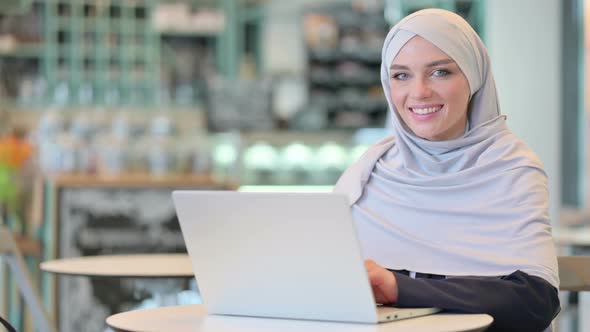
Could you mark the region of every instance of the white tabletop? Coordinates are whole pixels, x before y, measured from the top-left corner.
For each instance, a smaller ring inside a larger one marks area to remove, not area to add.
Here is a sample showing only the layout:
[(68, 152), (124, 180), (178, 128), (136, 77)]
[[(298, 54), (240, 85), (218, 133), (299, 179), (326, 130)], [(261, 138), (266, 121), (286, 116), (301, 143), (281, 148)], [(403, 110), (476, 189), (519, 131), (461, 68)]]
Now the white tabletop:
[(298, 320), (212, 315), (207, 315), (204, 305), (185, 305), (132, 311), (109, 316), (106, 321), (109, 326), (117, 331), (150, 332), (172, 331), (179, 332), (250, 332), (255, 331), (266, 332), (317, 332), (385, 332), (389, 331), (400, 332), (433, 332), (484, 331), (493, 321), (492, 317), (486, 314), (438, 314), (380, 324), (366, 324), (327, 322)]
[(193, 277), (192, 267), (188, 255), (184, 254), (136, 254), (132, 255), (117, 255), (91, 256), (53, 260), (44, 262), (40, 264), (40, 268), (45, 271), (53, 273), (70, 275), (104, 277), (140, 277), (151, 278), (164, 277), (168, 278), (173, 277)]

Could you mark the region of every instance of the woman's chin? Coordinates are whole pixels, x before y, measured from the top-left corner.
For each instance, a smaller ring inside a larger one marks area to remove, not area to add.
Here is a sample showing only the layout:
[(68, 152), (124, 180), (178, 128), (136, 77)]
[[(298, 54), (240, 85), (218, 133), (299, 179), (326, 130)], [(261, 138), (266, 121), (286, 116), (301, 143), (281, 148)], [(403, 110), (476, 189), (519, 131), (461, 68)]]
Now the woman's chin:
[(418, 137), (426, 140), (433, 141), (440, 140), (438, 139), (437, 138), (437, 134), (434, 129), (430, 128), (421, 128), (417, 129), (412, 129), (414, 135)]

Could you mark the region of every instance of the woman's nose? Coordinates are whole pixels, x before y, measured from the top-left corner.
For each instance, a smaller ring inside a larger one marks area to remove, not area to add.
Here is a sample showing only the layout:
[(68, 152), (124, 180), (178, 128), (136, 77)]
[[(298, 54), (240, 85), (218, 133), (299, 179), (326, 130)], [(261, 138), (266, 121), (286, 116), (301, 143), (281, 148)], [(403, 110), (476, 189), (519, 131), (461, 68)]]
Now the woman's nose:
[(431, 96), (432, 92), (431, 88), (426, 80), (422, 79), (416, 79), (412, 87), (411, 92), (411, 96), (414, 98), (419, 99), (423, 99), (428, 98)]

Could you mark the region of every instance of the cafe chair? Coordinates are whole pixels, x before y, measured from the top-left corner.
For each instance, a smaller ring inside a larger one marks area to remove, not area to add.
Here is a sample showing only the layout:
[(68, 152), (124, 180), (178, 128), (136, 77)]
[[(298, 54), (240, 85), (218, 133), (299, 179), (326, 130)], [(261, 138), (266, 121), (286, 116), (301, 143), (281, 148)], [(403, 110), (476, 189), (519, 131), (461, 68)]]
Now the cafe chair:
[[(14, 279), (17, 284), (25, 302), (31, 311), (38, 332), (57, 332), (50, 319), (48, 314), (43, 306), (38, 293), (32, 282), (20, 251), (13, 236), (12, 232), (5, 227), (0, 225), (0, 255), (7, 264), (11, 272), (14, 276)], [(6, 326), (4, 323), (11, 325), (2, 319), (2, 324)], [(10, 332), (10, 328), (6, 327)]]
[[(559, 290), (564, 291), (575, 292), (590, 291), (590, 256), (558, 256), (558, 267), (560, 282)], [(567, 326), (572, 322), (568, 320)], [(579, 318), (574, 318), (575, 322)], [(567, 329), (572, 327), (564, 327)]]
[(6, 330), (8, 332), (17, 332), (15, 328), (9, 323), (4, 319), (1, 316), (0, 318), (0, 324), (2, 324)]
[(559, 256), (558, 259), (560, 286), (560, 290), (565, 291), (590, 291), (590, 256)]

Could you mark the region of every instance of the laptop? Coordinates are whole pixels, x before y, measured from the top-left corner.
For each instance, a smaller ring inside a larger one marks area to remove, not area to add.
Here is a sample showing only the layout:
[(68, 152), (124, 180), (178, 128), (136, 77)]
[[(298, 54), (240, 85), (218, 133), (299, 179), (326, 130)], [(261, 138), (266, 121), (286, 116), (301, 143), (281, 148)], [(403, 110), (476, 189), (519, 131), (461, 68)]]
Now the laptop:
[(438, 312), (437, 308), (397, 308), (376, 305), (364, 264), (346, 196), (330, 193), (259, 193), (224, 191), (174, 191), (172, 195), (184, 239), (191, 261), (202, 299), (210, 314), (369, 323), (376, 323), (426, 315)]

